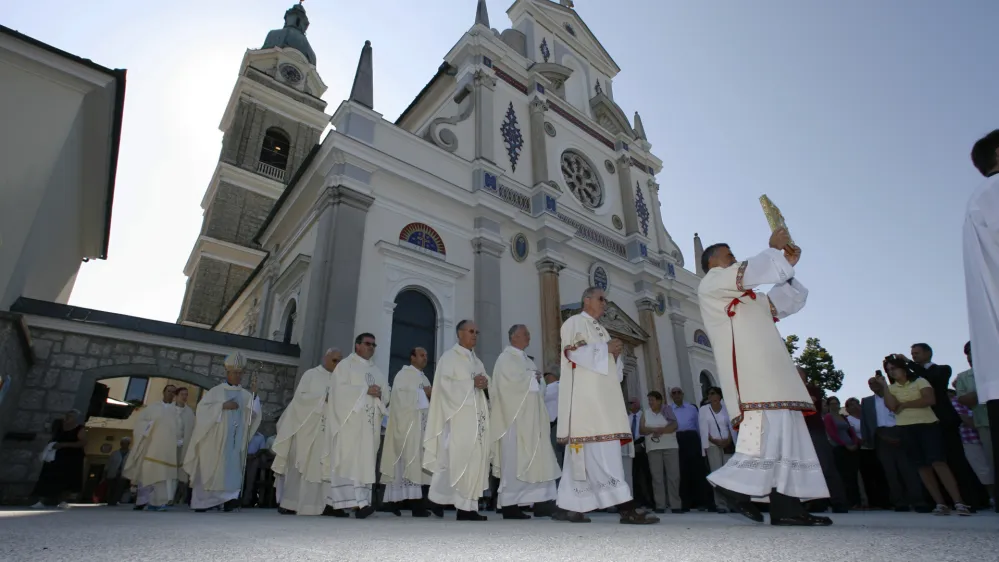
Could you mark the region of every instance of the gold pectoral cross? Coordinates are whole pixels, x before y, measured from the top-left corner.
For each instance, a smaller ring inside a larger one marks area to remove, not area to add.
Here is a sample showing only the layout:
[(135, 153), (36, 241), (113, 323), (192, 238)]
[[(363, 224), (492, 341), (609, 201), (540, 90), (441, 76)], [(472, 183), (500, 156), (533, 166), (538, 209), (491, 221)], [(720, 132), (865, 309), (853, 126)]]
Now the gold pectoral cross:
[(574, 444), (570, 444), (570, 448), (577, 454), (580, 454), (583, 446), (579, 443), (572, 443)]

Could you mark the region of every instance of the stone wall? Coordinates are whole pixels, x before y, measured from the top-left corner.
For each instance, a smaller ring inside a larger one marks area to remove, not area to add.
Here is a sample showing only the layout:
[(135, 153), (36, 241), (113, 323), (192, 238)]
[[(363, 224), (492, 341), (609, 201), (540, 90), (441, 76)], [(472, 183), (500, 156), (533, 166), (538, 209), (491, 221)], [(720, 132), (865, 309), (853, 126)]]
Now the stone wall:
[(247, 247), (257, 247), (253, 240), (274, 204), (274, 199), (225, 182), (220, 182), (206, 212), (202, 234), (209, 237)]
[[(0, 436), (4, 436), (10, 428), (15, 419), (16, 405), (32, 362), (30, 351), (26, 337), (27, 333), (21, 322), (21, 316), (0, 311), (0, 376), (2, 387), (0, 391)], [(4, 443), (0, 441), (0, 453), (5, 448)], [(5, 468), (0, 465), (0, 474)]]
[[(175, 347), (139, 344), (132, 342), (64, 332), (31, 329), (30, 334), (36, 360), (28, 371), (16, 404), (6, 404), (2, 410), (14, 409), (13, 418), (6, 431), (19, 435), (18, 441), (6, 440), (0, 450), (0, 503), (19, 503), (26, 500), (42, 467), (38, 455), (50, 438), (51, 422), (73, 407), (85, 413), (96, 382), (103, 379), (129, 376), (162, 377), (183, 381), (205, 388), (210, 388), (224, 381), (224, 352), (214, 353), (197, 352)], [(272, 433), (277, 419), (293, 395), (296, 367), (250, 360), (243, 381), (247, 388), (252, 377), (256, 377), (263, 413), (262, 428), (265, 433)]]
[(211, 258), (202, 256), (193, 275), (189, 280), (185, 300), (186, 306), (182, 313), (181, 321), (213, 326), (221, 316), (225, 306), (229, 304), (246, 282), (253, 270)]

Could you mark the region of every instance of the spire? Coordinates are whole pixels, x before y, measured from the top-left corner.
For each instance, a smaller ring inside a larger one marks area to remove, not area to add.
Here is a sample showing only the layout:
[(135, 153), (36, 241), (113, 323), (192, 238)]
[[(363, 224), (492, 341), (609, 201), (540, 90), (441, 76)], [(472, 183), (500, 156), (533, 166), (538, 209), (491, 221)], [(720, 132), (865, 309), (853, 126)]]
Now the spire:
[(349, 99), (349, 101), (354, 101), (370, 109), (373, 109), (373, 83), (372, 50), (371, 43), (368, 39), (365, 43), (361, 53)]
[(560, 5), (561, 5), (568, 8), (574, 8), (574, 4), (573, 0), (560, 0)]
[(270, 31), (267, 36), (261, 49), (266, 49), (278, 47), (294, 49), (302, 53), (311, 64), (316, 65), (316, 56), (307, 39), (305, 34), (309, 26), (309, 21), (302, 3), (298, 2), (285, 12), (283, 28)]
[(638, 112), (636, 110), (634, 117), (634, 129), (636, 134), (639, 138), (643, 140), (648, 141), (642, 120)]
[(478, 0), (476, 12), (475, 24), (480, 24), (486, 27), (486, 28), (490, 28), (489, 18), (486, 4), (485, 0)]
[(695, 233), (694, 238), (694, 257), (696, 268), (696, 275), (703, 277), (705, 273), (703, 270), (701, 263), (701, 258), (703, 254), (703, 248), (702, 243), (697, 233)]

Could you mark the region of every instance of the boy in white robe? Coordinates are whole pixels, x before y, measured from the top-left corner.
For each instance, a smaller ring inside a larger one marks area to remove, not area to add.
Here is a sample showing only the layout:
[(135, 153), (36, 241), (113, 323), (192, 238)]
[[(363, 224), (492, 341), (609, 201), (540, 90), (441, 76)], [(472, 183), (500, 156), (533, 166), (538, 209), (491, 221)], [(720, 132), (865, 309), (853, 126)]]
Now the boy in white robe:
[[(829, 492), (802, 413), (814, 414), (814, 405), (775, 326), (777, 320), (799, 311), (805, 304), (807, 290), (794, 277), (794, 266), (800, 258), (801, 250), (791, 245), (787, 230), (779, 229), (770, 237), (770, 249), (739, 264), (726, 244), (715, 244), (703, 251), (702, 267), (705, 272), (698, 289), (700, 311), (713, 348), (721, 386), (726, 397), (735, 397), (725, 402), (733, 427), (740, 429), (736, 452), (726, 464), (707, 477), (725, 499), (731, 509), (757, 522), (764, 521), (761, 512), (749, 499), (756, 498), (770, 502), (771, 525), (831, 525), (829, 518), (808, 515), (800, 500), (828, 498)], [(769, 294), (756, 293), (752, 287), (775, 284)]]
[(247, 362), (241, 353), (235, 352), (226, 358), (224, 365), (226, 372), (227, 382), (217, 386), (208, 391), (198, 404), (195, 425), (184, 461), (184, 471), (191, 475), (192, 493), (191, 507), (197, 512), (203, 512), (215, 507), (224, 506), (224, 511), (229, 512), (236, 508), (243, 485), (244, 471), (248, 442), (259, 426), (261, 419), (261, 405), (256, 393), (256, 381), (252, 382), (250, 392), (239, 386)]

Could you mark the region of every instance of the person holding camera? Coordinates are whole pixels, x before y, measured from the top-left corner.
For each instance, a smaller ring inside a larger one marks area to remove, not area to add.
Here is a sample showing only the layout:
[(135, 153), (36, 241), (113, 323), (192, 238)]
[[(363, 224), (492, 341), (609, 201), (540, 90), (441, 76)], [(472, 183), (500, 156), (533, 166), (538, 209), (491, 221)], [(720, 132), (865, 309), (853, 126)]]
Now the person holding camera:
[(884, 391), (885, 404), (895, 415), (896, 426), (900, 428), (903, 446), (909, 458), (917, 467), (921, 480), (937, 505), (933, 511), (934, 515), (949, 515), (952, 511), (946, 504), (940, 488), (941, 483), (954, 502), (954, 512), (963, 516), (971, 515), (970, 509), (963, 501), (953, 474), (945, 461), (940, 423), (932, 408), (936, 401), (934, 390), (926, 379), (914, 376), (910, 360), (901, 355), (892, 355), (885, 358), (884, 367), (892, 384), (879, 374), (875, 379)]

